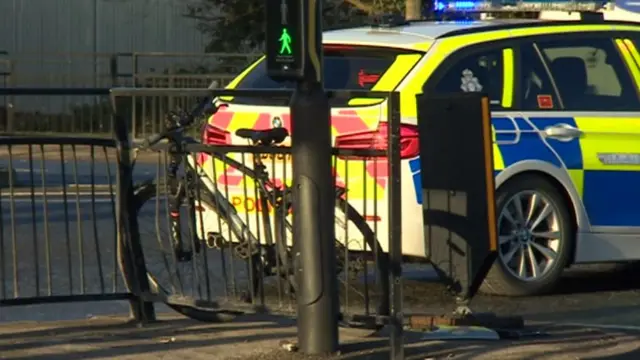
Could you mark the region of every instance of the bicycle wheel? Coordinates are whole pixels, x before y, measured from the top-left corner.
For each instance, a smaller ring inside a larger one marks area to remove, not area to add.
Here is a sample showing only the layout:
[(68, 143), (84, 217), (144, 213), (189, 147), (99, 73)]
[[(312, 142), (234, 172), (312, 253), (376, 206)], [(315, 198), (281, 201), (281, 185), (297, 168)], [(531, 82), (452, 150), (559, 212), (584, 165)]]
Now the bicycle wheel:
[(187, 201), (183, 201), (180, 211), (180, 227), (181, 237), (187, 251), (191, 251), (191, 259), (180, 261), (175, 255), (169, 222), (169, 214), (167, 196), (158, 192), (157, 184), (144, 184), (134, 191), (134, 201), (138, 219), (141, 241), (151, 290), (162, 297), (166, 305), (178, 312), (190, 318), (202, 321), (224, 321), (243, 312), (220, 309), (214, 299), (230, 295), (226, 275), (227, 268), (233, 269), (238, 281), (248, 278), (245, 261), (235, 258), (228, 259), (222, 251), (207, 247), (197, 235), (197, 230), (193, 228), (209, 221), (221, 224), (221, 232), (237, 241), (239, 237), (232, 228), (228, 227), (225, 214), (221, 214), (213, 201), (203, 198), (196, 201), (201, 210), (195, 218), (189, 212)]
[[(383, 251), (373, 231), (362, 216), (349, 204), (344, 199), (337, 197), (336, 201), (335, 216), (336, 232), (337, 236), (344, 227), (351, 224), (355, 227), (366, 244), (367, 251), (360, 254), (347, 251), (344, 240), (335, 239), (336, 249), (337, 275), (349, 276), (351, 271), (355, 270), (353, 266), (355, 261), (356, 265), (361, 265), (360, 261), (367, 261), (366, 256), (372, 254), (376, 272), (376, 281), (380, 295), (380, 301), (378, 305), (378, 315), (389, 315), (390, 311), (389, 302), (389, 261), (388, 254)], [(290, 269), (288, 279), (292, 293), (298, 289), (293, 274), (294, 267), (292, 254), (296, 246), (292, 233), (293, 226), (285, 217), (283, 212), (279, 210), (275, 223), (276, 238), (280, 245), (286, 242), (282, 238), (282, 224), (285, 224), (285, 232), (287, 237), (286, 246), (279, 245), (279, 255), (285, 267)]]

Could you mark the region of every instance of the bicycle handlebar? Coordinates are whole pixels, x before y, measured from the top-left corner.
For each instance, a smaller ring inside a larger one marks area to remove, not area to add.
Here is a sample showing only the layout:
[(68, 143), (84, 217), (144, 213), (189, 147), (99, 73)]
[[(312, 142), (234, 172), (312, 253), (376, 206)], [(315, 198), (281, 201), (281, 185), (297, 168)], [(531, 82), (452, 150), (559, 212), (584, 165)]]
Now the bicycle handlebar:
[(186, 127), (192, 124), (196, 118), (200, 113), (204, 113), (210, 116), (216, 113), (220, 108), (228, 106), (227, 104), (214, 105), (214, 101), (209, 98), (205, 98), (189, 113), (184, 112), (180, 113), (174, 112), (170, 112), (166, 120), (167, 126), (165, 130), (159, 133), (147, 137), (140, 148), (145, 149), (153, 146), (162, 140), (168, 137), (173, 133)]
[(141, 147), (142, 148), (148, 148), (156, 144), (162, 140), (166, 135), (166, 131), (164, 131), (164, 132), (156, 134), (154, 134), (145, 139)]

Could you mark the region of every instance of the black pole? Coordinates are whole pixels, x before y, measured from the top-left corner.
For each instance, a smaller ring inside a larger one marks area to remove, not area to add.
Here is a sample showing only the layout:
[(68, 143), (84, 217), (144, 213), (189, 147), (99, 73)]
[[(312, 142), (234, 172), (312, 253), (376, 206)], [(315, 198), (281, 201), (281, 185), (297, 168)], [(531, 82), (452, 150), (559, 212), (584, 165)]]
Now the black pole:
[(322, 7), (320, 0), (303, 0), (302, 6), (305, 29), (303, 41), (307, 44), (304, 56), (305, 69), (303, 80), (299, 81), (290, 103), (294, 190), (293, 213), (293, 237), (296, 242), (296, 270), (298, 289), (297, 297), (298, 313), (298, 346), (304, 354), (326, 354), (338, 352), (338, 314), (339, 310), (336, 273), (334, 221), (335, 201), (335, 191), (331, 167), (331, 130), (329, 101), (323, 87), (322, 68), (323, 64), (321, 20)]
[(124, 104), (131, 100), (122, 98), (115, 98), (112, 94), (113, 120), (115, 127), (115, 138), (117, 142), (118, 154), (118, 179), (116, 211), (119, 259), (119, 264), (124, 275), (127, 288), (132, 294), (130, 301), (130, 315), (135, 322), (145, 324), (156, 320), (154, 305), (146, 297), (151, 294), (147, 271), (140, 239), (137, 215), (133, 201), (134, 193), (132, 176), (133, 172), (131, 157), (131, 144), (128, 130), (124, 117), (119, 115), (123, 108), (128, 109)]
[(390, 241), (389, 245), (390, 269), (390, 294), (391, 310), (390, 323), (391, 327), (390, 340), (390, 360), (404, 360), (403, 325), (404, 327), (402, 304), (403, 300), (401, 279), (402, 275), (402, 240), (401, 193), (400, 122), (400, 101), (398, 92), (394, 92), (389, 95), (387, 112), (389, 125), (388, 132), (388, 155), (389, 185), (388, 190), (390, 198), (389, 207)]

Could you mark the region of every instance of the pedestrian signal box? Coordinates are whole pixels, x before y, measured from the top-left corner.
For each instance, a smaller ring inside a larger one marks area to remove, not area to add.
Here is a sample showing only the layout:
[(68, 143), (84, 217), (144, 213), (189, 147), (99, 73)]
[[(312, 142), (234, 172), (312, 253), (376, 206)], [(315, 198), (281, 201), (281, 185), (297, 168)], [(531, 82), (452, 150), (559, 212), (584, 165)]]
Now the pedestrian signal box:
[(424, 233), (427, 256), (442, 279), (460, 298), (469, 299), (474, 296), (497, 257), (497, 239), (493, 153), (489, 99), (481, 93), (453, 93), (449, 94), (420, 94), (416, 96), (418, 113), (423, 211)]
[(305, 35), (304, 9), (303, 2), (309, 0), (266, 0), (266, 58), (268, 74), (271, 78), (277, 81), (298, 80), (302, 79), (304, 72), (305, 46), (306, 42)]

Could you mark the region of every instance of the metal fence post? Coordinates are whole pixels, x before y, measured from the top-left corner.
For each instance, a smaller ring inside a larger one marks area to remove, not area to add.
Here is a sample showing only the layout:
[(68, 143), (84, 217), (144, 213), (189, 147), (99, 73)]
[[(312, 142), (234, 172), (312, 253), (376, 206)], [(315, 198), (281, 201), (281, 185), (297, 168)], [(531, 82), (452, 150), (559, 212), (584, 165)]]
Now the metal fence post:
[[(137, 103), (139, 98), (134, 95), (132, 98), (131, 113), (131, 126), (130, 130), (131, 132), (131, 136), (134, 140), (138, 138), (137, 131)], [(132, 86), (136, 88), (140, 87), (138, 79), (139, 75), (139, 53), (132, 53), (132, 77), (133, 81)], [(142, 87), (148, 87), (144, 84), (141, 84)], [(144, 135), (144, 125), (142, 128)], [(143, 102), (145, 101), (143, 97)]]
[(403, 300), (401, 279), (402, 273), (402, 235), (401, 201), (400, 134), (400, 101), (398, 92), (391, 92), (388, 101), (387, 114), (389, 123), (388, 136), (389, 200), (389, 224), (390, 228), (389, 237), (390, 294), (391, 309), (390, 322), (391, 327), (390, 342), (390, 360), (404, 360), (403, 327), (403, 315), (402, 304)]
[(119, 260), (129, 291), (133, 292), (133, 297), (130, 301), (130, 308), (131, 314), (135, 321), (144, 323), (156, 320), (153, 303), (146, 299), (150, 294), (150, 288), (144, 256), (140, 240), (137, 215), (134, 202), (134, 194), (132, 174), (133, 172), (131, 158), (131, 143), (125, 119), (119, 115), (118, 109), (126, 108), (122, 103), (129, 99), (115, 98), (112, 95), (113, 117), (118, 153), (118, 168), (117, 201), (116, 215), (118, 222), (118, 238)]
[(111, 85), (112, 87), (116, 87), (120, 86), (119, 81), (119, 74), (118, 61), (119, 53), (114, 53), (116, 54), (112, 54), (109, 58), (109, 72), (111, 81)]
[[(111, 87), (118, 87), (119, 85), (118, 54), (111, 54), (109, 61), (109, 69), (111, 81)], [(115, 116), (112, 116), (111, 119), (110, 130), (113, 134), (115, 130)]]
[[(11, 133), (15, 131), (15, 98), (10, 95), (5, 97), (5, 105), (6, 119), (5, 132)], [(4, 87), (11, 88), (15, 86), (15, 80), (13, 68), (13, 60), (9, 57), (9, 53), (2, 51), (0, 55), (6, 55), (7, 59), (3, 61), (6, 65), (6, 73), (3, 74), (4, 78)]]

